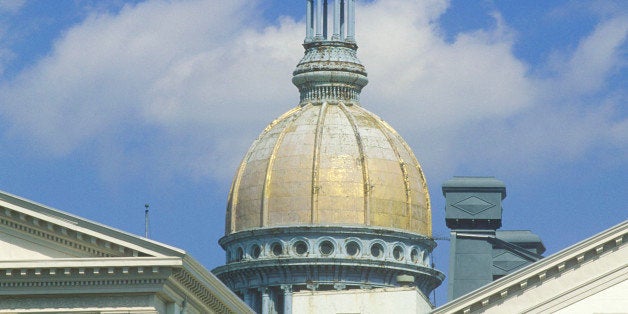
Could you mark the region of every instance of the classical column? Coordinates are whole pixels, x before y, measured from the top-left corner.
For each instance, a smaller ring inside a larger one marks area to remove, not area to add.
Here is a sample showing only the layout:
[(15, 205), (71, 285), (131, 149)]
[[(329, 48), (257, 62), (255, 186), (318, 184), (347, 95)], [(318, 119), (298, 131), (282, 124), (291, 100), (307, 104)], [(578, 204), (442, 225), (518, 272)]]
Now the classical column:
[(249, 291), (248, 289), (242, 289), (241, 292), (243, 296), (243, 300), (249, 307), (253, 307), (252, 299), (252, 295)]
[(320, 40), (324, 39), (323, 38), (323, 9), (323, 0), (316, 0), (316, 35), (315, 39)]
[(281, 285), (281, 289), (283, 290), (284, 294), (284, 314), (292, 314), (292, 297), (293, 293), (292, 289), (292, 285)]
[(323, 0), (323, 13), (322, 17), (323, 21), (323, 37), (324, 39), (328, 39), (328, 0)]
[(314, 4), (314, 0), (307, 0), (306, 5), (306, 42), (311, 42), (313, 38), (314, 28), (314, 12), (313, 8)]
[(335, 0), (334, 5), (334, 16), (333, 33), (332, 40), (339, 40), (340, 38), (340, 5), (342, 0)]
[(269, 314), (270, 312), (270, 297), (268, 289), (268, 288), (263, 287), (265, 288), (259, 288), (260, 293), (261, 291), (262, 297), (262, 303), (261, 314)]
[(348, 0), (347, 11), (347, 18), (348, 22), (347, 29), (347, 34), (346, 41), (353, 42), (355, 42), (355, 0)]
[(340, 38), (341, 40), (345, 40), (346, 28), (346, 4), (345, 0), (337, 0), (340, 4), (340, 14), (339, 18), (340, 30)]

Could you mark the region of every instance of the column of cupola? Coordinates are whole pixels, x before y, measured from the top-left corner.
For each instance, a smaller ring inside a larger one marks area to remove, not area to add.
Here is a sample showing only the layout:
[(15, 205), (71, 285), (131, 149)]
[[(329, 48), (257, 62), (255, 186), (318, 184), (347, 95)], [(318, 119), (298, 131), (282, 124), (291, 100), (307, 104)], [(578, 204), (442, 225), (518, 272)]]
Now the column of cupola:
[(332, 0), (307, 0), (306, 17), (306, 43), (317, 41), (327, 41), (325, 40), (355, 42), (355, 0), (334, 0), (333, 13), (333, 33), (331, 37), (329, 35), (329, 24), (328, 20), (329, 12), (329, 2)]

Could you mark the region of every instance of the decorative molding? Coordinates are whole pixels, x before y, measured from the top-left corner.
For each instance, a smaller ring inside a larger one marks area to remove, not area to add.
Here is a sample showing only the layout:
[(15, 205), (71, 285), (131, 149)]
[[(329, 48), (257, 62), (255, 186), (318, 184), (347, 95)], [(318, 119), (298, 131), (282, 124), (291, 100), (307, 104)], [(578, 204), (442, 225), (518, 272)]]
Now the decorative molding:
[(628, 264), (618, 269), (611, 269), (604, 273), (598, 275), (591, 279), (563, 291), (549, 299), (539, 304), (535, 304), (533, 308), (526, 309), (522, 312), (526, 313), (533, 312), (534, 309), (538, 312), (554, 312), (569, 305), (593, 295), (610, 287), (626, 281), (628, 278)]
[[(61, 240), (47, 239), (49, 242), (83, 254), (87, 250), (88, 254), (90, 245), (95, 251), (88, 256), (137, 256), (176, 256), (181, 257), (187, 254), (183, 250), (173, 247), (132, 234), (128, 233), (66, 213), (26, 199), (0, 191), (0, 217), (26, 227), (32, 230), (22, 230), (11, 228), (7, 230), (18, 235), (31, 236), (27, 240), (46, 239), (46, 235), (60, 238)], [(37, 236), (32, 235), (33, 231), (41, 233)], [(87, 248), (78, 248), (78, 246), (86, 246)]]
[[(258, 260), (272, 260), (292, 258), (327, 259), (331, 258), (340, 259), (347, 258), (351, 263), (360, 260), (384, 261), (396, 264), (400, 267), (404, 265), (430, 267), (429, 255), (434, 241), (425, 237), (419, 240), (415, 239), (410, 239), (395, 235), (387, 236), (365, 227), (361, 234), (353, 233), (345, 233), (342, 227), (320, 230), (316, 233), (294, 229), (292, 234), (288, 232), (282, 233), (268, 231), (264, 234), (259, 234), (249, 237), (233, 237), (229, 239), (223, 238), (222, 245), (227, 252), (228, 259), (226, 264), (254, 262)], [(320, 244), (327, 241), (333, 245), (331, 253), (325, 254), (320, 251)], [(370, 254), (372, 246), (378, 244), (383, 248), (383, 254), (378, 256)], [(301, 242), (307, 244), (307, 251), (303, 254), (296, 253), (295, 246)], [(357, 253), (351, 255), (347, 247), (351, 243), (356, 243), (359, 248)], [(276, 255), (272, 249), (277, 242), (283, 247), (282, 254)], [(401, 256), (395, 256), (394, 248), (401, 248)], [(252, 252), (253, 248), (261, 248), (259, 255)], [(244, 252), (240, 257), (239, 251)]]
[(219, 299), (210, 290), (187, 271), (184, 269), (182, 269), (176, 272), (175, 271), (173, 278), (183, 286), (183, 287), (216, 313), (234, 313)]
[(294, 259), (282, 260), (280, 264), (269, 261), (259, 261), (255, 263), (238, 263), (239, 265), (225, 265), (214, 270), (218, 277), (235, 292), (244, 289), (255, 289), (260, 287), (279, 286), (287, 284), (293, 285), (295, 291), (303, 290), (308, 285), (314, 285), (328, 289), (341, 288), (336, 284), (341, 283), (345, 285), (347, 290), (362, 287), (383, 288), (397, 286), (396, 277), (403, 274), (411, 274), (415, 277), (414, 285), (426, 295), (441, 283), (444, 277), (441, 273), (433, 269), (425, 267), (399, 267), (383, 262), (378, 263), (363, 261), (350, 262), (342, 259), (333, 259), (325, 261), (319, 260), (315, 262), (304, 258), (300, 260)]
[[(114, 296), (99, 295), (95, 296), (68, 296), (58, 297), (42, 296), (44, 297), (30, 296), (28, 299), (15, 297), (4, 297), (0, 303), (0, 310), (10, 310), (18, 312), (22, 310), (41, 309), (49, 308), (58, 310), (58, 313), (73, 309), (80, 308), (86, 310), (114, 310), (117, 308), (152, 311), (157, 312), (153, 306), (152, 296), (148, 295), (120, 296)], [(124, 313), (134, 313), (128, 311)], [(151, 312), (142, 312), (146, 314)]]
[(41, 219), (0, 206), (3, 210), (0, 211), (0, 225), (3, 225), (17, 234), (22, 234), (29, 237), (34, 237), (47, 243), (60, 246), (67, 249), (85, 254), (95, 257), (104, 257), (137, 256), (143, 255), (134, 250), (117, 245), (110, 242), (87, 235), (77, 231), (71, 230), (63, 226), (49, 222), (42, 223)]

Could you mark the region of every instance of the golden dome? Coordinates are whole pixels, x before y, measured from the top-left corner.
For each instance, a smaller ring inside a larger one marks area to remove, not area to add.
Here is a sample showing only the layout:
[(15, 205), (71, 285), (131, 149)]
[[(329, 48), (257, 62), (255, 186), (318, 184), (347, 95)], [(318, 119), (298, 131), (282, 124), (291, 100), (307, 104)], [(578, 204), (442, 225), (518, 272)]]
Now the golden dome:
[(380, 118), (358, 105), (341, 102), (310, 103), (296, 107), (270, 124), (252, 145), (246, 154), (235, 176), (228, 201), (226, 234), (258, 228), (289, 226), (356, 226), (395, 229), (431, 236), (431, 210), (426, 182), (420, 166), (412, 151), (399, 134)]

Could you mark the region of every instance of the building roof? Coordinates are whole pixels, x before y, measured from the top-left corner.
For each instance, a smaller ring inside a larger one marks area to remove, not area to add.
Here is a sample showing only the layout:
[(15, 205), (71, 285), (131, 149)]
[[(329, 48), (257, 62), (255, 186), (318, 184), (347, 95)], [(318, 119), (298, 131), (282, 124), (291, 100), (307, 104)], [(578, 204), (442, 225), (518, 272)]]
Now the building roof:
[(169, 285), (168, 291), (180, 291), (179, 295), (184, 295), (199, 308), (209, 312), (228, 313), (247, 313), (252, 311), (219, 280), (183, 250), (155, 241), (128, 233), (0, 191), (0, 249), (3, 253), (0, 262), (0, 296), (51, 295), (68, 295), (104, 293), (108, 294), (124, 292), (126, 288), (133, 292), (166, 293), (162, 285)]
[[(441, 306), (435, 309), (432, 313), (468, 313), (487, 312), (508, 313), (556, 311), (572, 306), (592, 295), (626, 282), (628, 278), (628, 249), (625, 244), (628, 239), (628, 220), (561, 251), (538, 261)], [(614, 308), (628, 306), (625, 296), (616, 304), (608, 304)]]
[(314, 104), (310, 103), (290, 111), (272, 123), (253, 144), (244, 159), (236, 175), (229, 200), (227, 234), (252, 228), (286, 226), (319, 225), (368, 226), (398, 229), (431, 236), (431, 216), (429, 198), (425, 180), (419, 164), (412, 151), (401, 137), (386, 122), (358, 105), (332, 104)]

